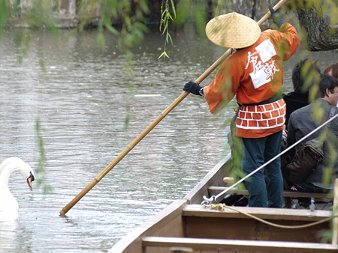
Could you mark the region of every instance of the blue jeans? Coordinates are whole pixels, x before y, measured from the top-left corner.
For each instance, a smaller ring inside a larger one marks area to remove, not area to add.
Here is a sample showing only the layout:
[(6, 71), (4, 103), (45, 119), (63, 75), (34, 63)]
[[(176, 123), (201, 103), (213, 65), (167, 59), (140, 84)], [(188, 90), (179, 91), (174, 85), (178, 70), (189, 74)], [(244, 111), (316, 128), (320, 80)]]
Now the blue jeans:
[[(283, 203), (283, 179), (281, 171), (281, 166), (280, 157), (279, 157), (257, 172), (245, 181), (245, 185), (249, 193), (249, 206), (254, 207), (282, 207)], [(244, 156), (242, 162), (242, 168), (246, 175), (250, 173), (280, 153), (281, 142), (282, 138), (282, 131), (262, 138), (242, 138), (244, 146)]]

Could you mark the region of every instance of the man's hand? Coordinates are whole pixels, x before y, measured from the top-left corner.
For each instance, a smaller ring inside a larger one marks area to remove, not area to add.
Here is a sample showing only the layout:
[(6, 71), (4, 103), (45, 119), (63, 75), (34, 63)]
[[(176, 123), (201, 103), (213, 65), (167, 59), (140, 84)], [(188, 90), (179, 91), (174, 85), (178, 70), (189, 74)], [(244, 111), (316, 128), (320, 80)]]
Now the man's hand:
[(203, 87), (202, 89), (199, 85), (192, 81), (190, 81), (186, 83), (185, 84), (183, 88), (183, 90), (191, 93), (195, 95), (199, 95), (202, 96), (203, 94)]

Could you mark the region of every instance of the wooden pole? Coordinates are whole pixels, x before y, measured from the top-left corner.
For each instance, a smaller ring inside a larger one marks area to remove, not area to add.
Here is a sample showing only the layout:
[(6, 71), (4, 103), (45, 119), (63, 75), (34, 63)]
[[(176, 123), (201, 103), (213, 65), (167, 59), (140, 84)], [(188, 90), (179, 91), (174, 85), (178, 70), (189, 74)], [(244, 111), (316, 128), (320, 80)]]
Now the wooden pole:
[[(175, 108), (189, 93), (184, 90), (165, 110), (161, 112), (162, 113), (136, 137), (130, 144), (125, 147), (119, 155), (98, 174), (83, 190), (60, 211), (60, 215), (63, 216), (87, 193), (117, 164), (147, 135), (155, 126)], [(201, 75), (195, 80), (195, 83), (200, 83), (223, 62), (230, 56), (231, 49), (229, 49), (218, 59)], [(269, 10), (258, 22), (259, 26), (268, 19), (272, 15)], [(277, 10), (288, 0), (280, 0), (273, 8), (273, 10)]]
[(333, 212), (333, 216), (335, 217), (332, 222), (332, 243), (333, 245), (337, 245), (338, 241), (338, 218), (335, 216), (338, 215), (338, 179), (335, 180), (333, 198), (334, 198), (333, 202), (333, 206), (332, 210)]

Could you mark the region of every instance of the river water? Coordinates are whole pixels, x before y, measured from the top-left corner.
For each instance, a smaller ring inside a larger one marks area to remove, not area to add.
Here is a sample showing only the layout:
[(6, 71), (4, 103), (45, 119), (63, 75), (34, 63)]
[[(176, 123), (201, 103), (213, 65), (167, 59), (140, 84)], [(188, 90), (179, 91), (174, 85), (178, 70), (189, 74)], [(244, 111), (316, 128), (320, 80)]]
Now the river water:
[[(43, 139), (46, 159), (43, 171), (36, 172), (36, 177), (41, 180), (30, 193), (25, 181), (18, 172), (12, 174), (8, 185), (19, 204), (19, 219), (14, 222), (0, 222), (0, 252), (13, 253), (58, 252), (107, 252), (118, 240), (176, 199), (182, 198), (229, 150), (226, 136), (229, 131), (229, 122), (234, 112), (235, 104), (231, 103), (227, 108), (217, 115), (211, 115), (201, 97), (190, 95), (149, 134), (85, 196), (62, 218), (58, 212), (99, 173), (170, 104), (179, 96), (184, 82), (196, 79), (215, 60), (225, 51), (191, 34), (179, 34), (174, 37), (174, 46), (169, 48), (170, 59), (158, 59), (165, 39), (157, 34), (148, 34), (142, 44), (134, 50), (134, 59), (130, 65), (116, 49), (114, 39), (107, 35), (107, 49), (103, 52), (96, 43), (96, 32), (90, 31), (79, 34), (71, 31), (61, 31), (58, 35), (42, 32), (32, 32), (29, 44), (26, 49), (14, 43), (16, 31), (3, 33), (0, 42), (0, 132), (0, 161), (11, 156), (20, 157), (36, 169), (40, 160), (38, 134)], [(337, 60), (337, 51), (313, 53), (321, 69)], [(290, 70), (297, 60), (296, 56), (286, 64), (286, 88), (290, 90)], [(39, 119), (42, 128), (38, 131), (35, 126)], [(52, 189), (47, 192), (43, 191), (46, 186)], [(207, 84), (211, 78), (202, 83)]]

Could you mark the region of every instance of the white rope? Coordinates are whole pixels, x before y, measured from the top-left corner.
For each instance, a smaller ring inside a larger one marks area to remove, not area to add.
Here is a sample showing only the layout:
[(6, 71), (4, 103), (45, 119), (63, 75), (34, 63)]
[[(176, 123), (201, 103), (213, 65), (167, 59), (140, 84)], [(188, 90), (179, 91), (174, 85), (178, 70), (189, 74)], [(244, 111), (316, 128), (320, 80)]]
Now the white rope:
[(208, 198), (205, 196), (203, 196), (204, 201), (202, 201), (201, 205), (208, 205), (211, 203), (215, 203), (218, 198), (229, 191), (234, 188), (248, 178), (269, 164), (279, 157), (281, 156), (297, 145), (316, 132), (336, 118), (338, 117), (338, 113), (332, 117), (319, 126), (309, 133), (296, 142), (286, 149), (256, 169), (242, 178), (240, 180), (228, 187), (223, 191), (217, 195), (215, 196), (210, 196), (212, 197)]
[(223, 204), (211, 204), (209, 208), (214, 209), (220, 211), (225, 211), (226, 208), (242, 214), (248, 217), (256, 220), (267, 225), (278, 228), (287, 229), (301, 229), (310, 227), (323, 223), (327, 222), (337, 217), (338, 217), (337, 215), (333, 215), (329, 217), (321, 219), (316, 221), (301, 225), (285, 225), (274, 223), (264, 219), (257, 217), (257, 216), (241, 210), (235, 207), (230, 206)]

